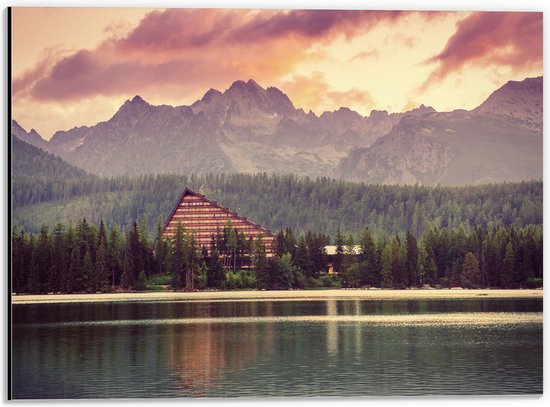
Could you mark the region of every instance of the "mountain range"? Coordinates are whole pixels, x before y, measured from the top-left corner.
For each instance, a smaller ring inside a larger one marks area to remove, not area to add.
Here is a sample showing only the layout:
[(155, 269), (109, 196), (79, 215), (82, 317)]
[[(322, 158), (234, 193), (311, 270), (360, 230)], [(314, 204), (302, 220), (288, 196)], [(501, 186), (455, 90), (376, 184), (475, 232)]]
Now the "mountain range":
[(56, 132), (48, 142), (32, 129), (29, 133), (12, 120), (12, 135), (29, 144), (57, 155), (68, 162), (91, 173), (105, 176), (155, 173), (224, 172), (269, 172), (331, 177), (375, 183), (440, 185), (453, 185), (533, 179), (542, 179), (542, 99), (543, 77), (537, 77), (518, 82), (511, 81), (497, 90), (475, 109), (440, 112), (423, 105), (411, 111), (400, 113), (373, 110), (367, 117), (345, 107), (318, 115), (295, 107), (287, 95), (273, 87), (263, 88), (252, 80), (234, 82), (225, 92), (209, 89), (202, 98), (189, 106), (151, 105), (138, 96), (126, 101), (110, 119), (90, 127), (84, 126)]

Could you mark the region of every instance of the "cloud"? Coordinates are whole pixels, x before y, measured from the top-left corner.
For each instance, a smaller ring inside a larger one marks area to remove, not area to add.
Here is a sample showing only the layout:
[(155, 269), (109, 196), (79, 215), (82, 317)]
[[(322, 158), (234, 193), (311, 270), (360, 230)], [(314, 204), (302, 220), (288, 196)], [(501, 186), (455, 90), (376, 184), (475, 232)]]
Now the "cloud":
[(375, 11), (353, 10), (293, 10), (291, 11), (263, 14), (252, 20), (234, 32), (231, 37), (237, 41), (249, 38), (253, 38), (261, 40), (270, 38), (293, 37), (315, 39), (330, 37), (342, 34), (349, 39), (359, 32), (369, 29), (382, 22), (392, 22), (409, 13), (405, 11)]
[(281, 88), (286, 92), (297, 107), (302, 107), (306, 106), (317, 113), (320, 113), (327, 110), (329, 111), (339, 107), (347, 107), (351, 106), (358, 107), (363, 107), (362, 111), (368, 111), (374, 104), (370, 94), (366, 91), (361, 90), (354, 88), (344, 91), (339, 91), (332, 88), (327, 82), (323, 73), (319, 72), (315, 72), (310, 76), (300, 75), (296, 75), (291, 79), (281, 84)]
[(51, 69), (62, 56), (62, 51), (51, 48), (45, 50), (44, 54), (37, 64), (32, 68), (27, 70), (12, 81), (12, 94), (14, 98), (16, 98), (27, 95), (29, 90), (41, 79), (46, 76)]
[(277, 79), (292, 74), (293, 70), (301, 61), (319, 58), (311, 49), (320, 42), (327, 42), (339, 38), (349, 38), (366, 32), (378, 24), (385, 23), (390, 24), (408, 13), (396, 11), (365, 11), (295, 10), (289, 11), (267, 10), (169, 9), (149, 12), (135, 28), (125, 33), (117, 25), (107, 26), (104, 32), (109, 36), (95, 49), (84, 49), (56, 58), (44, 58), (32, 69), (14, 80), (14, 97), (25, 97), (33, 100), (66, 103), (98, 96), (146, 94), (149, 98), (162, 95), (169, 100), (212, 87), (222, 88), (237, 79), (252, 77), (263, 83), (276, 83)]
[(348, 63), (360, 60), (367, 59), (374, 59), (380, 56), (380, 52), (377, 50), (368, 50), (359, 53), (355, 55), (348, 60)]
[(485, 67), (490, 66), (507, 66), (514, 72), (536, 68), (542, 68), (543, 13), (513, 12), (481, 12), (472, 14), (458, 22), (455, 34), (450, 37), (442, 51), (428, 60), (427, 64), (438, 64), (424, 85), (426, 87), (467, 66)]

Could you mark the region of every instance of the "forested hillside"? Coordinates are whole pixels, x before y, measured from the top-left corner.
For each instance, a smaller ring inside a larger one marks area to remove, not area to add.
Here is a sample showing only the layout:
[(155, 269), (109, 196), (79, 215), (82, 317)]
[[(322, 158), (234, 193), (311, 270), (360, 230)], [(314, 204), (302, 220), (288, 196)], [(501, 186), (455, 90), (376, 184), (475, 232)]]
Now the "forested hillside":
[(41, 149), (25, 142), (21, 140), (16, 136), (12, 135), (11, 167), (12, 171), (12, 176), (25, 176), (55, 178), (60, 178), (64, 179), (71, 178), (82, 178), (88, 175), (85, 171), (70, 164), (53, 154), (48, 153)]
[(537, 181), (457, 187), (392, 186), (345, 182), (326, 178), (312, 179), (294, 176), (234, 174), (204, 175), (155, 175), (135, 177), (63, 179), (14, 176), (12, 180), (13, 214), (12, 223), (29, 232), (38, 232), (43, 223), (51, 228), (59, 221), (66, 223), (84, 217), (97, 225), (101, 219), (109, 225), (130, 226), (133, 220), (141, 221), (145, 216), (150, 231), (159, 217), (166, 219), (184, 188), (189, 187), (207, 196), (274, 231), (290, 226), (297, 234), (307, 230), (334, 235), (339, 226), (343, 233), (358, 236), (367, 225), (375, 236), (381, 233), (395, 234), (410, 230), (414, 236), (421, 236), (429, 225), (452, 228), (458, 227), (487, 229), (494, 226), (521, 227), (532, 224), (542, 224), (542, 182)]

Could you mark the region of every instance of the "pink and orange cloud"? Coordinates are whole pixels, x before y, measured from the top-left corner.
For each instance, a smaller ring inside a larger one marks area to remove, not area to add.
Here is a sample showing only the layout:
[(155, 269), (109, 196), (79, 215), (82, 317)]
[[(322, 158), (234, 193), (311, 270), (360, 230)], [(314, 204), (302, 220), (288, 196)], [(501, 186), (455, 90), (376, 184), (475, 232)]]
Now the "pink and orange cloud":
[(428, 80), (433, 84), (451, 74), (468, 66), (507, 66), (513, 71), (529, 68), (542, 69), (543, 14), (535, 12), (516, 13), (498, 12), (480, 12), (472, 14), (458, 22), (456, 33), (449, 38), (444, 49), (426, 62), (439, 64)]
[[(182, 9), (145, 10), (127, 27), (116, 23), (124, 9), (113, 10), (113, 20), (100, 31), (102, 35), (93, 45), (63, 48), (63, 44), (45, 44), (43, 54), (32, 59), (25, 70), (19, 70), (12, 82), (12, 103), (16, 119), (23, 115), (26, 121), (42, 122), (49, 133), (64, 126), (98, 122), (121, 101), (139, 94), (152, 103), (189, 104), (210, 88), (223, 90), (236, 80), (252, 78), (265, 87), (276, 86), (288, 94), (297, 107), (319, 111), (346, 106), (363, 112), (392, 105), (387, 95), (403, 99), (404, 88), (415, 94), (415, 99), (422, 100), (432, 84), (470, 67), (504, 66), (520, 74), (529, 69), (542, 71), (542, 13), (467, 13), (407, 11)], [(379, 66), (389, 54), (396, 55), (424, 55), (413, 61), (392, 60), (393, 65), (404, 64), (399, 76), (381, 90), (368, 86), (386, 71), (371, 69), (369, 63), (376, 62)], [(438, 42), (419, 52), (426, 26), (444, 26), (447, 34)], [(92, 117), (88, 107), (104, 103), (102, 117)], [(24, 15), (33, 9), (22, 11), (14, 23), (24, 24)], [(404, 106), (407, 101), (401, 100), (392, 104)], [(82, 19), (84, 11), (73, 9)], [(407, 85), (396, 85), (395, 81), (404, 81)], [(421, 69), (406, 69), (415, 64)]]
[(155, 88), (161, 93), (182, 93), (193, 87), (223, 86), (236, 79), (253, 77), (262, 82), (270, 83), (274, 78), (290, 74), (297, 63), (311, 57), (307, 51), (318, 42), (326, 42), (338, 37), (350, 38), (359, 33), (364, 33), (377, 24), (390, 23), (402, 17), (407, 12), (391, 11), (320, 11), (308, 10), (278, 11), (178, 9), (149, 12), (129, 34), (121, 38), (109, 38), (93, 50), (83, 49), (55, 61), (49, 59), (39, 61), (36, 66), (25, 75), (15, 79), (14, 96), (26, 95), (36, 100), (65, 102), (90, 96), (139, 93), (145, 88)]

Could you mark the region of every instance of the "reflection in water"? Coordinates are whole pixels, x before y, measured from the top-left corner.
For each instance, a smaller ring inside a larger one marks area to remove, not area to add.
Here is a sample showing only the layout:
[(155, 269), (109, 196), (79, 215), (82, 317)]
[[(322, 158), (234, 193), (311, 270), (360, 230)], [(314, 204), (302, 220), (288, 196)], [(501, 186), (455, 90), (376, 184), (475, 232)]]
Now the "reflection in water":
[(338, 313), (337, 308), (337, 301), (333, 299), (326, 300), (327, 318), (327, 340), (326, 338), (327, 346), (327, 351), (329, 355), (335, 355), (338, 350), (338, 321), (337, 317)]
[(255, 325), (249, 324), (242, 326), (202, 324), (198, 325), (183, 326), (173, 325), (169, 327), (167, 332), (171, 340), (166, 348), (167, 355), (173, 375), (178, 374), (181, 385), (181, 395), (194, 396), (206, 396), (220, 383), (227, 379), (227, 375), (233, 372), (245, 369), (256, 360), (259, 352), (263, 355), (268, 355), (272, 350), (271, 342), (270, 325)]
[(149, 397), (298, 396), (321, 395), (325, 396), (484, 394), (532, 394), (542, 392), (542, 300), (495, 302), (482, 300), (462, 301), (401, 301), (325, 300), (321, 301), (251, 301), (220, 303), (186, 303), (80, 304), (75, 307), (65, 305), (17, 306), (13, 308), (13, 394), (15, 398), (60, 398)]

